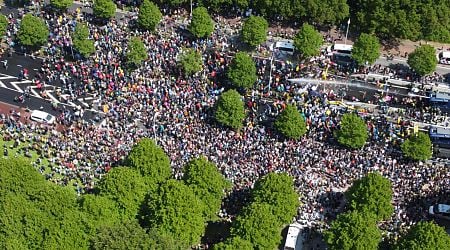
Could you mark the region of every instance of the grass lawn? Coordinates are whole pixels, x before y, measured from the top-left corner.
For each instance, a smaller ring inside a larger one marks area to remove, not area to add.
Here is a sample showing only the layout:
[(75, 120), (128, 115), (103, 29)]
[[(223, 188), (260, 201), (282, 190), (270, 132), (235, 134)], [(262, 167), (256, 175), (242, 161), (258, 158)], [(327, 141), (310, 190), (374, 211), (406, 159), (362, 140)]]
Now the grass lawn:
[[(14, 140), (6, 141), (3, 140), (4, 132), (1, 128), (1, 123), (0, 125), (0, 137), (1, 157), (5, 158), (18, 157), (22, 157), (25, 159), (29, 160), (30, 165), (33, 165), (34, 161), (35, 163), (39, 157), (38, 153), (34, 150), (31, 149), (29, 152), (31, 153), (31, 157), (26, 157), (23, 152), (19, 153), (19, 149), (28, 146), (29, 142), (21, 142), (17, 148), (13, 148)], [(43, 166), (45, 167), (43, 174), (44, 175), (51, 173), (52, 171), (50, 167), (50, 160), (45, 157), (41, 157), (41, 163), (38, 167)], [(78, 184), (82, 186), (81, 180), (77, 179), (71, 179), (67, 185), (75, 188), (74, 183), (78, 181)], [(64, 177), (56, 172), (52, 179), (61, 179)], [(8, 149), (8, 156), (4, 156), (3, 149), (5, 145)]]

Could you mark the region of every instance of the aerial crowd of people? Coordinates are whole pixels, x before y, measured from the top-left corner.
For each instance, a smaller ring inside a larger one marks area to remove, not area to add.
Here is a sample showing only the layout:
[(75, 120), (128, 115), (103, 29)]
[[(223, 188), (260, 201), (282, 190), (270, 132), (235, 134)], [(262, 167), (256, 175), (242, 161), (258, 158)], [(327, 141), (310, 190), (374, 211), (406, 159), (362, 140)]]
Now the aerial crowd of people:
[[(423, 120), (426, 113), (432, 123), (431, 114), (439, 112), (420, 104), (420, 98), (404, 97), (402, 103), (407, 111), (403, 113), (390, 113), (390, 117), (374, 110), (362, 112), (370, 133), (369, 142), (360, 150), (351, 150), (339, 147), (333, 139), (333, 131), (338, 125), (342, 114), (350, 111), (346, 108), (328, 102), (347, 98), (351, 91), (342, 91), (345, 87), (293, 83), (287, 79), (309, 76), (321, 78), (327, 59), (324, 53), (307, 66), (291, 61), (277, 60), (270, 67), (270, 58), (261, 56), (255, 57), (259, 79), (245, 97), (247, 116), (244, 127), (238, 132), (222, 127), (215, 122), (213, 116), (214, 105), (225, 88), (223, 81), (227, 67), (237, 49), (236, 35), (240, 26), (240, 19), (229, 23), (226, 19), (214, 17), (217, 23), (214, 33), (210, 38), (196, 40), (177, 30), (190, 15), (183, 10), (164, 16), (157, 32), (152, 33), (130, 28), (136, 17), (126, 15), (109, 21), (103, 26), (97, 25), (90, 14), (78, 11), (64, 14), (41, 12), (51, 31), (40, 71), (32, 77), (34, 81), (45, 84), (56, 82), (63, 86), (61, 93), (69, 99), (89, 94), (98, 100), (85, 110), (101, 118), (98, 123), (91, 123), (72, 115), (73, 111), (60, 104), (61, 114), (58, 121), (65, 126), (61, 129), (18, 119), (14, 112), (2, 115), (3, 125), (1, 132), (4, 141), (14, 141), (13, 147), (21, 147), (24, 154), (29, 155), (35, 150), (40, 156), (34, 166), (50, 180), (65, 185), (74, 184), (80, 193), (92, 190), (97, 182), (110, 168), (119, 165), (133, 145), (142, 137), (154, 138), (170, 158), (174, 176), (180, 178), (186, 162), (195, 157), (203, 155), (216, 164), (222, 173), (234, 183), (234, 191), (249, 189), (259, 177), (269, 172), (288, 172), (294, 179), (296, 188), (301, 195), (301, 205), (296, 220), (321, 229), (342, 210), (342, 194), (353, 181), (369, 172), (378, 171), (393, 182), (395, 212), (390, 220), (383, 223), (384, 228), (390, 232), (395, 232), (427, 217), (426, 205), (431, 205), (444, 197), (448, 198), (449, 172), (445, 165), (412, 162), (402, 158), (398, 150), (398, 142), (407, 132), (409, 121)], [(284, 140), (269, 124), (287, 103), (295, 103), (306, 119), (308, 133), (299, 140)], [(91, 38), (95, 40), (95, 52), (91, 57), (68, 61), (66, 56), (72, 46), (70, 35), (80, 20), (88, 24)], [(136, 70), (129, 72), (122, 63), (128, 40), (131, 36), (140, 36), (146, 47), (149, 58)], [(183, 47), (193, 48), (202, 53), (204, 66), (202, 72), (186, 77), (176, 62)], [(9, 18), (8, 41), (13, 42), (21, 17), (11, 14)], [(220, 213), (224, 217), (234, 216), (235, 212), (229, 203)], [(238, 204), (242, 198), (237, 191), (230, 198)], [(397, 73), (376, 68), (372, 70), (387, 75)], [(268, 85), (270, 69), (274, 75), (269, 92)], [(262, 54), (270, 49), (263, 44), (258, 50)], [(340, 74), (337, 68), (329, 71), (331, 80), (334, 73)], [(5, 146), (5, 156), (11, 149)]]

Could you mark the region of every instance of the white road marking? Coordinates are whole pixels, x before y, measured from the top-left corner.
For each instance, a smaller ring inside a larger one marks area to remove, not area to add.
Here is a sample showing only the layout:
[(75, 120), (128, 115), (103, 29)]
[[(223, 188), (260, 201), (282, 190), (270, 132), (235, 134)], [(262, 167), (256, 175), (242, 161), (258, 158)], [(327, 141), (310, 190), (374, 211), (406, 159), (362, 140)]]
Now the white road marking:
[(15, 82), (10, 82), (10, 83), (18, 92), (23, 93), (23, 90), (18, 86), (17, 85)]
[(61, 102), (56, 98), (52, 95), (54, 94), (50, 94), (54, 91), (46, 91), (47, 95), (51, 100), (52, 98), (52, 101), (58, 104)]
[(6, 77), (0, 77), (0, 80), (10, 79), (14, 79), (17, 77), (8, 76), (4, 76)]
[(24, 80), (20, 81), (13, 81), (9, 83), (14, 84), (12, 83), (16, 84), (21, 84), (32, 83), (32, 81), (28, 80)]
[(35, 91), (37, 90), (33, 89), (36, 87), (32, 87), (31, 89), (30, 87), (30, 91), (35, 97), (42, 98), (40, 94)]
[(3, 83), (0, 79), (0, 87), (5, 88), (9, 88)]

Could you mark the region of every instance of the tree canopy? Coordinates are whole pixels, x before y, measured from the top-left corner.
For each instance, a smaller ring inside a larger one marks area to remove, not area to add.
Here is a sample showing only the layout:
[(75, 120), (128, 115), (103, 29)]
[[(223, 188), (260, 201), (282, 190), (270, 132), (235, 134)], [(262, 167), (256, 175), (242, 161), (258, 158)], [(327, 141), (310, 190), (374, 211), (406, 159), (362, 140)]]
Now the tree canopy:
[(75, 48), (83, 57), (87, 57), (92, 54), (95, 50), (94, 41), (90, 39), (89, 38), (89, 30), (86, 24), (82, 23), (77, 23), (75, 29), (75, 30), (72, 35), (72, 38), (73, 44)]
[(97, 250), (110, 249), (115, 250), (132, 249), (136, 249), (151, 250), (151, 239), (147, 233), (145, 229), (142, 228), (136, 220), (132, 220), (112, 225), (104, 225), (100, 226), (96, 236), (92, 238), (91, 243), (91, 249)]
[(109, 19), (115, 16), (116, 8), (116, 4), (111, 0), (94, 0), (93, 11), (94, 15), (99, 18), (105, 19)]
[(423, 76), (432, 73), (436, 69), (437, 63), (436, 53), (434, 48), (430, 45), (422, 45), (414, 50), (413, 52), (408, 55), (407, 63), (415, 72), (421, 76)]
[(209, 15), (207, 9), (204, 7), (198, 7), (193, 10), (192, 15), (191, 23), (189, 24), (188, 29), (194, 36), (198, 38), (202, 38), (210, 36), (214, 30), (214, 23), (212, 19)]
[(64, 246), (70, 249), (86, 249), (88, 236), (86, 233), (83, 222), (84, 218), (83, 214), (78, 210), (75, 193), (72, 189), (60, 187), (52, 183), (47, 182), (27, 161), (13, 158), (9, 159), (0, 158), (0, 186), (1, 190), (0, 195), (0, 222), (2, 230), (0, 230), (0, 247), (6, 249), (12, 246), (13, 248), (21, 247), (25, 249), (56, 249), (60, 246)]
[(169, 235), (176, 239), (182, 245), (186, 248), (199, 243), (201, 237), (204, 233), (205, 227), (205, 221), (203, 216), (205, 208), (202, 202), (194, 193), (192, 189), (181, 182), (176, 180), (169, 180), (163, 183), (155, 190), (151, 190), (147, 197), (144, 212), (144, 221), (150, 228), (154, 228), (165, 235)]
[(186, 76), (190, 76), (202, 70), (203, 64), (202, 57), (200, 53), (192, 49), (185, 49), (185, 50), (182, 54), (180, 60), (180, 64), (183, 69)]
[(146, 138), (141, 138), (139, 142), (134, 145), (132, 149), (129, 153), (126, 161), (128, 166), (134, 168), (140, 172), (142, 176), (147, 177), (153, 183), (161, 183), (167, 180), (171, 177), (171, 173), (170, 160), (161, 147), (158, 146), (152, 139)]
[(237, 217), (231, 229), (231, 238), (239, 237), (252, 243), (253, 249), (276, 249), (281, 240), (280, 231), (281, 227), (278, 223), (277, 217), (273, 214), (271, 205), (264, 203), (252, 203), (245, 208), (242, 214)]
[(294, 45), (296, 49), (304, 58), (308, 58), (320, 54), (320, 49), (323, 43), (323, 36), (312, 26), (306, 23), (304, 23), (296, 35), (294, 39)]
[(17, 37), (22, 45), (27, 46), (33, 47), (37, 47), (42, 45), (46, 43), (49, 35), (49, 30), (45, 22), (40, 18), (34, 16), (30, 14), (23, 15), (20, 25), (20, 27), (17, 33)]
[(227, 181), (214, 164), (210, 162), (204, 157), (200, 157), (192, 160), (186, 165), (183, 178), (185, 184), (191, 188), (196, 196), (202, 201), (206, 207), (205, 212), (205, 216), (206, 220), (212, 220), (216, 219), (216, 215), (220, 208), (221, 208), (222, 200), (225, 194), (225, 190), (231, 187), (231, 184)]
[(139, 37), (133, 37), (129, 40), (128, 44), (126, 58), (127, 58), (127, 62), (131, 65), (136, 66), (140, 65), (143, 61), (147, 59), (148, 57), (147, 49), (142, 41)]
[(335, 136), (339, 143), (347, 147), (356, 149), (357, 148), (361, 148), (365, 143), (368, 137), (367, 126), (363, 119), (356, 114), (352, 113), (347, 113), (342, 116), (339, 130), (335, 131)]
[(154, 31), (156, 27), (160, 22), (162, 18), (162, 14), (158, 7), (152, 2), (148, 0), (144, 0), (141, 5), (139, 9), (138, 22), (139, 25), (143, 28), (150, 31)]
[(352, 211), (337, 216), (337, 219), (332, 222), (330, 228), (326, 231), (324, 233), (325, 240), (330, 250), (348, 250), (355, 249), (376, 250), (381, 240), (381, 233), (376, 224), (375, 220), (370, 216), (362, 214), (356, 211)]
[(228, 78), (229, 78), (235, 87), (241, 87), (247, 89), (253, 86), (257, 79), (255, 62), (253, 60), (249, 55), (243, 52), (238, 52), (233, 60), (227, 73)]
[(286, 137), (292, 139), (297, 139), (304, 135), (307, 132), (305, 120), (301, 115), (298, 110), (296, 106), (291, 105), (287, 105), (285, 109), (282, 112), (277, 118), (275, 122), (275, 126), (278, 131)]
[(348, 190), (346, 194), (350, 206), (352, 210), (374, 215), (377, 221), (385, 220), (391, 217), (394, 211), (394, 208), (392, 204), (392, 186), (390, 180), (382, 176), (378, 173), (369, 173), (368, 175), (360, 179), (356, 180)]
[(243, 239), (238, 236), (233, 237), (229, 238), (224, 242), (222, 242), (213, 246), (213, 250), (238, 250), (236, 249), (243, 250), (252, 250), (254, 249), (252, 244), (250, 241), (246, 240)]
[(121, 219), (119, 211), (116, 203), (108, 197), (90, 194), (87, 194), (82, 196), (80, 200), (80, 210), (86, 215), (87, 219), (87, 227), (92, 231), (93, 235), (99, 227), (103, 225), (113, 225), (120, 222)]
[(270, 173), (261, 178), (256, 182), (252, 191), (252, 203), (266, 203), (270, 205), (272, 210), (272, 214), (275, 215), (280, 226), (292, 222), (293, 217), (297, 214), (297, 210), (300, 204), (298, 195), (294, 188), (293, 178), (285, 173)]
[(120, 213), (124, 219), (135, 219), (138, 212), (148, 190), (144, 179), (137, 170), (125, 167), (117, 167), (110, 170), (101, 180), (97, 187), (101, 195), (108, 197), (117, 203)]
[(232, 89), (222, 93), (218, 100), (216, 109), (215, 113), (215, 117), (218, 122), (226, 126), (230, 127), (234, 129), (240, 129), (243, 125), (243, 121), (245, 117), (245, 110), (241, 95), (235, 90)]
[(250, 16), (249, 18), (244, 21), (243, 26), (241, 32), (241, 40), (250, 46), (253, 47), (257, 46), (266, 41), (267, 37), (268, 26), (268, 22), (262, 17), (258, 16)]
[(447, 233), (443, 227), (437, 225), (433, 222), (420, 222), (415, 225), (411, 227), (407, 233), (401, 238), (395, 248), (399, 250), (407, 249), (412, 250), (435, 249), (447, 249), (450, 245), (450, 237)]
[(401, 148), (403, 153), (406, 157), (416, 161), (424, 161), (430, 159), (432, 156), (432, 143), (428, 134), (421, 132), (419, 132), (419, 133), (411, 135), (410, 137), (405, 140), (401, 146)]
[(70, 7), (73, 3), (73, 0), (50, 0), (51, 7), (52, 6), (60, 10), (65, 10)]
[(357, 65), (363, 65), (367, 64), (372, 65), (380, 56), (380, 44), (378, 38), (375, 36), (370, 34), (362, 33), (358, 38), (354, 44), (352, 50), (351, 55), (354, 60), (359, 64)]
[(1, 14), (0, 15), (0, 37), (1, 37), (5, 36), (9, 23), (9, 22), (5, 15)]
[(374, 33), (380, 38), (389, 39), (396, 38), (409, 39), (414, 41), (420, 39), (449, 43), (450, 39), (450, 32), (448, 28), (450, 24), (450, 19), (447, 14), (450, 10), (450, 3), (447, 1), (431, 1), (425, 0), (409, 1), (392, 0), (394, 1), (378, 0), (374, 1), (364, 0), (349, 1), (351, 10), (353, 23), (358, 24), (354, 26), (359, 32)]

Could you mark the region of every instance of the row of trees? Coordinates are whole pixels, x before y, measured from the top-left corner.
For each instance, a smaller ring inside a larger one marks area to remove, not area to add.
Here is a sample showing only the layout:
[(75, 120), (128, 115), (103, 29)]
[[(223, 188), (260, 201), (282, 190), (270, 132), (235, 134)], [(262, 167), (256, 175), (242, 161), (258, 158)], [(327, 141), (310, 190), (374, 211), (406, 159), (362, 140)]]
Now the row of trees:
[(97, 186), (95, 194), (88, 194), (78, 198), (72, 188), (59, 186), (48, 182), (26, 162), (18, 159), (0, 160), (1, 203), (0, 222), (2, 229), (0, 233), (0, 246), (4, 249), (16, 248), (25, 249), (64, 249), (187, 249), (192, 245), (198, 244), (205, 230), (206, 222), (216, 220), (225, 191), (231, 186), (220, 173), (215, 165), (203, 158), (194, 159), (185, 166), (183, 179), (179, 181), (171, 178), (172, 174), (169, 159), (162, 149), (149, 139), (142, 139), (132, 150), (126, 160), (126, 166), (114, 168), (106, 174)]
[(216, 250), (239, 249), (247, 250), (256, 249), (276, 249), (280, 243), (281, 239), (281, 229), (287, 224), (291, 223), (294, 216), (296, 215), (299, 204), (299, 195), (294, 191), (293, 178), (284, 173), (270, 173), (256, 182), (254, 187), (251, 192), (251, 201), (237, 217), (232, 226), (230, 236), (226, 241), (214, 246)]
[[(331, 250), (364, 249), (378, 249), (382, 236), (380, 229), (379, 230), (376, 223), (390, 218), (394, 210), (392, 203), (392, 187), (390, 181), (377, 173), (369, 173), (368, 175), (354, 182), (354, 183), (345, 194), (348, 202), (349, 211), (338, 216), (331, 224), (329, 229), (324, 234), (327, 243)], [(443, 228), (431, 222), (420, 222), (413, 227), (395, 243), (394, 249), (445, 249), (450, 243), (450, 238)]]
[[(216, 106), (215, 117), (217, 121), (223, 125), (236, 129), (240, 129), (243, 125), (246, 113), (242, 96), (236, 90), (229, 90), (221, 94)], [(334, 136), (341, 145), (353, 149), (358, 149), (364, 146), (369, 136), (366, 123), (361, 117), (354, 113), (347, 113), (342, 116), (338, 129), (334, 131)], [(286, 105), (286, 107), (279, 115), (274, 123), (276, 129), (284, 136), (291, 139), (297, 139), (304, 135), (307, 131), (305, 119), (295, 106), (291, 105)], [(422, 161), (431, 158), (432, 154), (432, 144), (428, 134), (421, 132), (413, 134), (405, 140), (401, 146), (401, 150), (406, 157), (413, 160)]]

